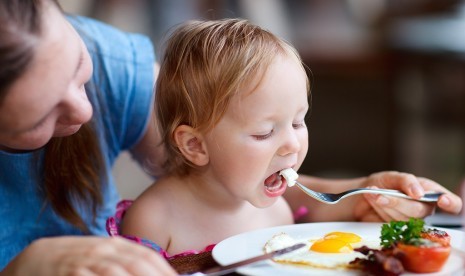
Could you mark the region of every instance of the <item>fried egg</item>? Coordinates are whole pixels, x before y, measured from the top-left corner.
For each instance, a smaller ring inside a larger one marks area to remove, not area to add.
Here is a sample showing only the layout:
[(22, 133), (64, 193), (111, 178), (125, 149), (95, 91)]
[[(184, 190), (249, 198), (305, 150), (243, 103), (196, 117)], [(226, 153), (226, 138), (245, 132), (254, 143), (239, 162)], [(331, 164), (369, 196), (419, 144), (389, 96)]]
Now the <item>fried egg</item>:
[(346, 269), (355, 268), (348, 263), (358, 258), (366, 258), (366, 256), (352, 249), (365, 245), (371, 248), (380, 248), (380, 243), (378, 238), (363, 238), (357, 234), (346, 232), (332, 232), (320, 237), (312, 237), (307, 239), (301, 240), (296, 239), (285, 233), (281, 233), (274, 235), (271, 239), (267, 241), (263, 249), (267, 253), (301, 242), (307, 243), (305, 247), (278, 257), (272, 258), (276, 262), (286, 264), (293, 264), (301, 266), (306, 266), (315, 268), (334, 269)]

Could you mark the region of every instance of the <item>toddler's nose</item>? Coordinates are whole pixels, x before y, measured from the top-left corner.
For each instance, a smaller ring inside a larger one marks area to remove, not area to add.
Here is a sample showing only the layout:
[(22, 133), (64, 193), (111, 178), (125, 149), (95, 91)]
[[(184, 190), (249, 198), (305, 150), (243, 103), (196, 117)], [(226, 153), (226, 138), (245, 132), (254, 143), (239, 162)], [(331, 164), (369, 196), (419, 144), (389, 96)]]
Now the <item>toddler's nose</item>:
[(285, 136), (285, 137), (284, 141), (281, 147), (279, 148), (278, 153), (280, 156), (284, 156), (288, 154), (298, 153), (301, 149), (301, 144), (295, 132), (294, 131), (289, 133)]

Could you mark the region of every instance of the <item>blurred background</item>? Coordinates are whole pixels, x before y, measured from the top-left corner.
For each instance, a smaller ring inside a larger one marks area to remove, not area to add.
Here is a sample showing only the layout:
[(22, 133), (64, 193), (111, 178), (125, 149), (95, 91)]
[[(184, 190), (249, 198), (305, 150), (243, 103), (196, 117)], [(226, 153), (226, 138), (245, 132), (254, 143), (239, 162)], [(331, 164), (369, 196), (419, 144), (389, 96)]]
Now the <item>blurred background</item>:
[[(163, 46), (164, 38), (176, 24), (189, 19), (217, 19), (227, 17), (244, 17), (291, 42), (298, 50), (309, 70), (312, 87), (312, 108), (307, 120), (310, 142), (309, 155), (299, 172), (324, 177), (357, 177), (383, 170), (405, 171), (433, 179), (457, 193), (465, 176), (465, 2), (457, 0), (268, 0), (146, 0), (60, 0), (65, 11), (96, 18), (124, 30), (146, 34), (153, 40), (158, 56)], [(126, 154), (117, 161), (115, 172), (123, 197), (134, 198), (151, 182), (132, 162)]]

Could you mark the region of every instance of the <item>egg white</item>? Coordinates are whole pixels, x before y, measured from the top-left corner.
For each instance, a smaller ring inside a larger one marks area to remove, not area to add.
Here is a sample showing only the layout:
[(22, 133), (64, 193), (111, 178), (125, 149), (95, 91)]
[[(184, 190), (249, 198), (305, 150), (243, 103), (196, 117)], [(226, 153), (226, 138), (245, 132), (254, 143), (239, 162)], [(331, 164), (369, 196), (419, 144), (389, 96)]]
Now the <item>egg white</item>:
[[(297, 240), (285, 233), (280, 233), (275, 235), (265, 243), (264, 250), (267, 253), (287, 247), (297, 243), (302, 242), (306, 244), (306, 246), (295, 251), (273, 258), (273, 261), (285, 264), (292, 264), (302, 266), (307, 266), (315, 268), (336, 269), (354, 268), (349, 263), (357, 258), (365, 258), (367, 257), (359, 252), (354, 251), (347, 253), (322, 253), (310, 250), (310, 248), (314, 242), (322, 237), (312, 237), (302, 240)], [(371, 248), (379, 248), (379, 238), (362, 238), (362, 241), (356, 243), (352, 243), (351, 246), (355, 248), (365, 245)]]

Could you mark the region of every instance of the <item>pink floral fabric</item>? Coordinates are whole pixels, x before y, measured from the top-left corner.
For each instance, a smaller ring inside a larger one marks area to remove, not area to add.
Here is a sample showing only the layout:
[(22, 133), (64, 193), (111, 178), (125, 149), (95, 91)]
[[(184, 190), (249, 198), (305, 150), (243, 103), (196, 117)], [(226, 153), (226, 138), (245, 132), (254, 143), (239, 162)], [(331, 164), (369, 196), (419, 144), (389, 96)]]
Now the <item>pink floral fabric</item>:
[[(132, 205), (133, 201), (131, 200), (121, 200), (117, 205), (116, 211), (115, 215), (107, 219), (106, 226), (107, 233), (111, 236), (119, 236), (133, 241), (137, 243), (148, 247), (153, 249), (158, 252), (164, 257), (168, 260), (172, 260), (176, 258), (194, 254), (198, 254), (206, 252), (211, 252), (216, 244), (208, 245), (203, 251), (194, 250), (190, 250), (177, 254), (171, 256), (162, 248), (154, 242), (147, 239), (129, 235), (124, 235), (120, 234), (119, 226), (124, 216), (127, 209)], [(301, 206), (294, 214), (294, 219), (298, 219), (308, 213), (308, 208)]]
[(137, 243), (148, 247), (153, 249), (158, 252), (169, 261), (176, 258), (194, 254), (198, 254), (212, 251), (215, 245), (216, 244), (208, 245), (203, 251), (194, 250), (190, 250), (177, 254), (170, 256), (165, 250), (155, 243), (147, 239), (141, 238), (135, 236), (127, 235), (121, 235), (119, 228), (121, 222), (127, 209), (132, 205), (133, 201), (131, 200), (121, 200), (117, 205), (117, 209), (115, 215), (107, 219), (106, 226), (107, 233), (111, 236), (119, 236), (133, 241)]

